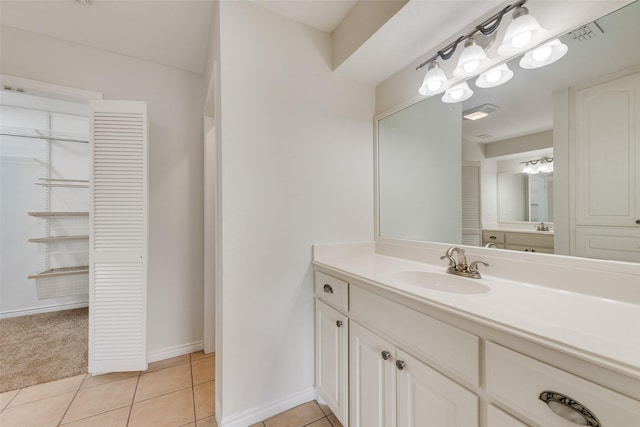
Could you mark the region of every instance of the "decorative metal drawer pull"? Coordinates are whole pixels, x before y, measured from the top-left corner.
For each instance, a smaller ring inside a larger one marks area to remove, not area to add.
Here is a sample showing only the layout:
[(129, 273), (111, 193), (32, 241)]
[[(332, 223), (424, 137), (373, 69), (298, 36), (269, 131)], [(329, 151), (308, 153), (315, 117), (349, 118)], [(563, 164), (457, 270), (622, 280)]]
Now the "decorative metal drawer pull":
[(336, 322), (336, 326), (338, 327), (342, 327), (343, 325), (343, 321), (341, 320), (337, 320)]
[(333, 290), (331, 286), (328, 284), (324, 284), (324, 285), (323, 289), (325, 293), (328, 293), (333, 294)]
[(540, 394), (539, 399), (546, 403), (553, 412), (559, 416), (569, 421), (579, 425), (594, 427), (602, 427), (602, 425), (593, 413), (587, 408), (580, 403), (560, 393), (552, 391), (545, 391)]
[(391, 354), (390, 352), (385, 350), (386, 351), (382, 351), (381, 354), (383, 360), (389, 360), (391, 356)]

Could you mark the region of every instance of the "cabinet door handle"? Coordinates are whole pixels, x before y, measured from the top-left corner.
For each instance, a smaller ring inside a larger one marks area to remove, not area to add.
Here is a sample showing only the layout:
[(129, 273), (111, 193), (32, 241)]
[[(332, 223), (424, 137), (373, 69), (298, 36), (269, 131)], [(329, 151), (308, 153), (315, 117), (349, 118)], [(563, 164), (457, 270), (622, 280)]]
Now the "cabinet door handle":
[(640, 225), (640, 219), (639, 219), (634, 222), (639, 225)]
[(341, 320), (337, 320), (336, 322), (336, 326), (338, 327), (342, 327), (343, 325), (343, 321)]
[(390, 356), (391, 358), (391, 354), (390, 352), (385, 350), (386, 351), (382, 351), (381, 354), (383, 360), (389, 360)]
[(333, 294), (333, 290), (331, 286), (332, 285), (326, 284), (325, 283), (323, 289), (325, 293), (328, 293)]
[(406, 364), (405, 362), (401, 360), (397, 360), (396, 362), (396, 366), (398, 370), (404, 370), (405, 366), (406, 368)]
[(540, 394), (539, 399), (546, 403), (553, 412), (564, 419), (579, 425), (584, 425), (592, 427), (602, 427), (599, 421), (596, 417), (590, 410), (580, 403), (563, 394), (552, 391), (544, 391)]
[(495, 240), (497, 239), (497, 236), (493, 236), (493, 235), (489, 237), (490, 239)]

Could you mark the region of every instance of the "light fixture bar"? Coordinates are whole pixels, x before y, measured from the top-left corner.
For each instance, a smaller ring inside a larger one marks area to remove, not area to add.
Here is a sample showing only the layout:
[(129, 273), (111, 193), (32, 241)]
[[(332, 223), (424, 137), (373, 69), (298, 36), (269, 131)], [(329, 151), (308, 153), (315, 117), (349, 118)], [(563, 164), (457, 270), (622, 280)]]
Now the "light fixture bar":
[(438, 51), (436, 55), (433, 56), (416, 67), (416, 71), (419, 71), (432, 61), (436, 60), (438, 58), (445, 60), (449, 59), (454, 53), (458, 45), (462, 42), (473, 37), (476, 33), (480, 32), (485, 35), (489, 35), (496, 31), (504, 15), (516, 8), (521, 7), (529, 0), (521, 0), (508, 6), (507, 6), (500, 11), (478, 25), (473, 30), (466, 34), (461, 36), (457, 39)]

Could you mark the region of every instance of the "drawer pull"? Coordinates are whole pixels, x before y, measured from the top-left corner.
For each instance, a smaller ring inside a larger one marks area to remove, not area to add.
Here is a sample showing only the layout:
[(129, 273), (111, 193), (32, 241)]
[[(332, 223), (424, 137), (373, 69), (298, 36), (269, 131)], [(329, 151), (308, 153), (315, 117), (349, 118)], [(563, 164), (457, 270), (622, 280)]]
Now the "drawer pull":
[(490, 239), (494, 240), (498, 239), (496, 238), (498, 237), (493, 235), (489, 237)]
[(386, 351), (382, 351), (381, 354), (383, 360), (387, 360), (391, 357), (391, 353), (390, 352), (385, 350)]
[(324, 285), (323, 289), (325, 293), (328, 293), (333, 294), (333, 288), (328, 284), (324, 284)]
[(405, 362), (401, 360), (397, 360), (396, 363), (396, 365), (397, 369), (403, 371), (406, 366), (406, 362)]
[(634, 222), (639, 225), (640, 225), (640, 219), (639, 219)]
[(552, 391), (545, 391), (540, 394), (539, 399), (546, 403), (553, 412), (564, 419), (576, 424), (581, 425), (595, 427), (602, 427), (602, 426), (594, 414), (580, 403), (562, 394)]
[(343, 321), (341, 320), (337, 320), (336, 323), (336, 325), (338, 328), (343, 326)]

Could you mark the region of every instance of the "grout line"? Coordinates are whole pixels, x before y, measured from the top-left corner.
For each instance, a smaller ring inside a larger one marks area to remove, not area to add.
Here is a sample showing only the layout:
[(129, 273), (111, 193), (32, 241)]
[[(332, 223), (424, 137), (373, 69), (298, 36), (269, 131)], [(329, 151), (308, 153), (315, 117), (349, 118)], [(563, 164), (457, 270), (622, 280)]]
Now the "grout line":
[(134, 391), (131, 404), (129, 406), (129, 412), (127, 417), (126, 426), (130, 425), (129, 424), (132, 411), (133, 404), (134, 404), (137, 391), (140, 382), (141, 376), (141, 372), (138, 372), (138, 377)]
[(83, 384), (86, 379), (88, 374), (84, 374), (86, 375), (80, 383), (68, 405), (61, 417), (56, 425), (60, 426), (65, 417), (78, 394), (81, 389), (82, 384)]
[(194, 422), (197, 425), (196, 403), (195, 390), (193, 371), (193, 360), (190, 364), (191, 381), (191, 385), (193, 404), (193, 410)]
[[(24, 388), (20, 388), (22, 389), (18, 389), (14, 396), (6, 403), (0, 412), (0, 413), (7, 409), (11, 403), (18, 395)], [(11, 391), (10, 389), (9, 391)]]

